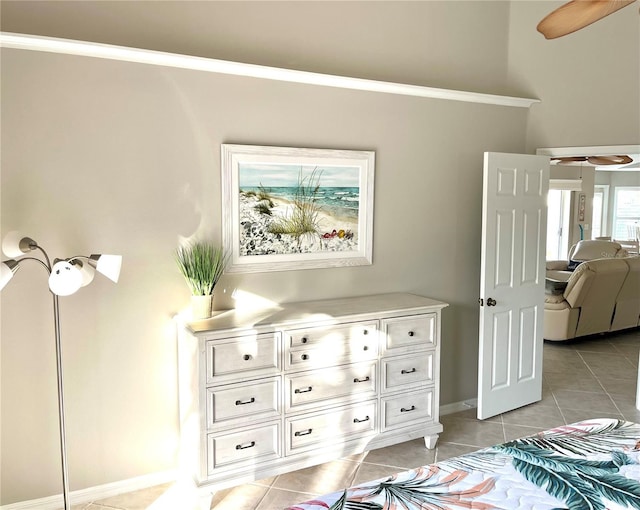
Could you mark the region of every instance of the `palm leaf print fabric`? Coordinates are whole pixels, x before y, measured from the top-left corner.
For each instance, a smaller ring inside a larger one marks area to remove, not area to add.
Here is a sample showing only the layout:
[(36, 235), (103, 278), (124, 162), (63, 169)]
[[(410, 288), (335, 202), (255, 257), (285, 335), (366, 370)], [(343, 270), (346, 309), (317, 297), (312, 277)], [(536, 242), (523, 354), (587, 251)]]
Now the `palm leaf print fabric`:
[(355, 486), (289, 507), (288, 510), (458, 510), (466, 509), (489, 510), (621, 510), (640, 509), (640, 424), (610, 419), (594, 419), (552, 429), (535, 435), (501, 444)]

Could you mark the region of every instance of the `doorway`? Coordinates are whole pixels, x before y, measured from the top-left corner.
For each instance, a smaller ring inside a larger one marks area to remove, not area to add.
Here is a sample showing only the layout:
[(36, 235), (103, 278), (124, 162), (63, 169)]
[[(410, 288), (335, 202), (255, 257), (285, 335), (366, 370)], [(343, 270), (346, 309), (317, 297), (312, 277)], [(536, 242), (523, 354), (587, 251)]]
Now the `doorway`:
[[(609, 237), (616, 240), (631, 239), (634, 225), (640, 223), (640, 145), (621, 145), (617, 146), (603, 146), (542, 148), (537, 150), (536, 154), (549, 156), (552, 161), (552, 175), (555, 167), (570, 170), (561, 177), (580, 181), (580, 188), (573, 190), (579, 193), (568, 193), (574, 202), (583, 195), (586, 202), (586, 214), (581, 219), (575, 210), (577, 206), (569, 205), (568, 222), (560, 223), (560, 218), (564, 211), (561, 207), (566, 207), (566, 198), (554, 197), (550, 191), (549, 200), (549, 219), (547, 236), (548, 246), (547, 260), (564, 258), (562, 251), (562, 245), (567, 242), (567, 249), (581, 239), (594, 239), (598, 237)], [(628, 156), (624, 162), (614, 164), (622, 156)], [(555, 257), (556, 245), (561, 245), (557, 252), (561, 256)], [(565, 241), (561, 236), (565, 232), (569, 238)], [(549, 188), (554, 189), (553, 177)], [(575, 175), (571, 175), (570, 168), (575, 170)], [(567, 184), (560, 179), (560, 184)], [(621, 196), (616, 202), (617, 195)]]

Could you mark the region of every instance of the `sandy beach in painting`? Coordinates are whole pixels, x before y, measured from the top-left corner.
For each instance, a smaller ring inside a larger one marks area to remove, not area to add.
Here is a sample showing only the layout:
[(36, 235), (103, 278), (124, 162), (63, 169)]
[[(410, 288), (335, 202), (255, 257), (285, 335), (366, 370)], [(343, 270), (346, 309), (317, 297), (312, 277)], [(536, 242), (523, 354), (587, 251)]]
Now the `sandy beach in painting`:
[[(324, 209), (320, 209), (317, 216), (318, 222), (318, 226), (322, 234), (329, 233), (330, 235), (334, 229), (337, 232), (341, 230), (357, 233), (358, 228), (358, 224), (355, 218), (351, 218), (346, 216), (335, 215), (330, 213)], [(274, 216), (277, 215), (286, 217), (290, 215), (293, 204), (286, 200), (274, 197), (273, 201), (276, 205), (272, 211)]]
[(258, 212), (256, 208), (259, 202), (258, 197), (240, 192), (239, 196), (240, 246), (240, 255), (259, 255), (320, 252), (352, 251), (358, 249), (358, 226), (357, 219), (352, 216), (332, 214), (329, 209), (321, 207), (317, 215), (317, 223), (320, 235), (307, 235), (298, 240), (295, 236), (286, 234), (273, 234), (269, 232), (269, 224), (277, 218), (282, 217), (290, 217), (294, 204), (286, 199), (275, 197), (270, 198), (275, 206), (271, 208), (271, 215)]

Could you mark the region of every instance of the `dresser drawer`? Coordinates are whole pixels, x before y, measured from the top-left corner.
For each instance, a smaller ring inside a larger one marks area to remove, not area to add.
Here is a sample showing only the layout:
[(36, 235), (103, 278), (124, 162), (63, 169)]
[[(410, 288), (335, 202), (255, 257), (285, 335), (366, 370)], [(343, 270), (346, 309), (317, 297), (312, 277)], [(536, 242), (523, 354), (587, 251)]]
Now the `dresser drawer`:
[(343, 324), (335, 326), (317, 327), (285, 331), (286, 352), (285, 363), (285, 370), (296, 369), (304, 370), (343, 363), (363, 361), (377, 358), (378, 352), (378, 337), (377, 322)]
[(306, 347), (318, 344), (327, 345), (332, 345), (341, 342), (376, 336), (377, 332), (377, 321), (370, 321), (345, 324), (331, 325), (289, 330), (285, 332), (287, 346), (292, 348), (299, 347)]
[(286, 420), (286, 455), (327, 444), (348, 440), (350, 436), (357, 435), (359, 436), (376, 433), (377, 404), (375, 400), (360, 404), (318, 413), (308, 414)]
[(391, 358), (383, 359), (381, 363), (382, 369), (381, 375), (382, 391), (384, 393), (404, 388), (409, 388), (417, 386), (426, 386), (434, 383), (434, 363), (435, 351), (428, 351), (423, 353), (418, 353)]
[(329, 404), (337, 400), (349, 397), (360, 397), (365, 399), (367, 395), (376, 396), (376, 362), (371, 362), (329, 369), (319, 370), (302, 374), (290, 375), (285, 376), (286, 396), (286, 404), (287, 410), (293, 410), (305, 406)]
[(280, 439), (280, 421), (254, 428), (223, 434), (208, 434), (207, 439), (207, 464), (208, 474), (212, 475), (214, 470), (231, 466), (238, 467), (245, 464), (251, 465), (275, 459), (281, 456)]
[(252, 335), (221, 341), (213, 340), (206, 342), (206, 365), (207, 383), (214, 383), (220, 378), (228, 378), (245, 379), (250, 376), (256, 376), (274, 374), (280, 371), (279, 345), (280, 333), (266, 333)]
[(425, 314), (420, 315), (388, 319), (382, 320), (382, 332), (384, 336), (384, 346), (385, 352), (395, 352), (399, 353), (403, 351), (412, 352), (420, 349), (431, 348), (435, 347), (437, 340), (437, 314)]
[(422, 421), (432, 421), (434, 416), (434, 399), (433, 388), (423, 390), (415, 391), (414, 392), (381, 398), (382, 431), (407, 426)]
[(281, 410), (280, 399), (281, 378), (279, 376), (250, 382), (206, 388), (206, 400), (207, 428), (210, 429), (221, 424), (228, 426), (230, 421), (249, 418), (253, 420), (279, 416)]

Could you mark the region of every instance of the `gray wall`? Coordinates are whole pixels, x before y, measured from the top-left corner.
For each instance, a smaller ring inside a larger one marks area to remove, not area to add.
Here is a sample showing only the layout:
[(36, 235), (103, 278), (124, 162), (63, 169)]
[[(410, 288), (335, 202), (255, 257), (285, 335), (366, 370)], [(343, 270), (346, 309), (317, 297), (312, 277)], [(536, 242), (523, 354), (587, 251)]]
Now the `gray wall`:
[[(123, 273), (117, 286), (98, 276), (92, 285), (62, 300), (71, 489), (75, 490), (174, 468), (178, 435), (175, 334), (171, 317), (188, 304), (188, 292), (171, 257), (180, 237), (200, 233), (221, 239), (220, 143), (232, 143), (375, 150), (376, 158), (373, 266), (224, 276), (216, 306), (229, 306), (228, 295), (236, 288), (279, 302), (407, 290), (450, 302), (443, 315), (442, 404), (475, 397), (476, 383), (482, 153), (486, 151), (523, 152), (527, 147), (527, 110), (297, 85), (84, 58), (4, 49), (2, 53), (2, 117), (1, 234), (14, 229), (33, 236), (56, 257), (97, 251), (124, 255)], [(515, 9), (505, 2), (305, 2), (285, 4), (232, 2), (2, 2), (2, 30), (84, 39), (355, 76), (500, 94), (525, 95), (540, 70), (517, 66), (517, 80), (509, 81), (508, 71), (522, 35), (507, 30)], [(22, 269), (1, 294), (2, 504), (60, 493), (51, 299), (42, 272), (34, 267)], [(582, 127), (575, 145), (588, 145), (602, 130)], [(518, 6), (516, 21), (522, 29), (524, 12)]]
[[(119, 253), (125, 257), (119, 285), (97, 277), (95, 283), (62, 301), (71, 487), (77, 489), (173, 468), (178, 435), (175, 342), (171, 317), (188, 303), (188, 292), (171, 259), (179, 238), (199, 232), (220, 239), (221, 223), (219, 146), (224, 142), (372, 150), (376, 151), (374, 235), (374, 265), (363, 267), (224, 276), (221, 285), (228, 295), (236, 288), (279, 302), (397, 291), (414, 292), (450, 302), (443, 323), (442, 404), (475, 396), (482, 156), (483, 150), (523, 151), (526, 110), (339, 90), (14, 50), (2, 50), (2, 120), (2, 232), (15, 228), (32, 236), (56, 256), (95, 252)], [(59, 491), (51, 304), (43, 274), (36, 268), (23, 268), (2, 292), (2, 451), (3, 503), (46, 496)]]
[(106, 43), (316, 72), (506, 95), (509, 3), (502, 1), (368, 1), (220, 1), (99, 1), (3, 0), (0, 6), (3, 30)]
[(640, 17), (635, 3), (577, 32), (557, 39), (547, 40), (531, 28), (531, 21), (536, 22), (565, 2), (529, 1), (511, 1), (509, 31), (509, 51), (508, 64), (509, 88), (527, 97), (539, 97), (543, 102), (532, 107), (527, 128), (527, 150), (532, 152), (541, 147), (562, 147), (637, 144), (640, 138)]

